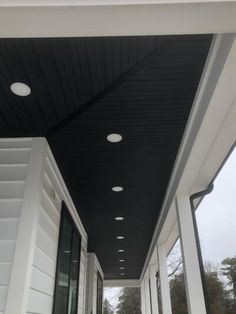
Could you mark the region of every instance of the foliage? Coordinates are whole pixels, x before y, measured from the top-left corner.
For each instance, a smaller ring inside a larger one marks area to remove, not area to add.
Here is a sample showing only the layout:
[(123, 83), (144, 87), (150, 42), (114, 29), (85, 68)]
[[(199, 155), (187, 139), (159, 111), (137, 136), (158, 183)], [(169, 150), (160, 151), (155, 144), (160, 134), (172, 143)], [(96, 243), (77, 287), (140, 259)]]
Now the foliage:
[[(210, 263), (207, 263), (205, 268), (206, 284), (207, 284), (208, 300), (210, 308), (210, 313), (215, 314), (225, 314), (224, 309), (224, 294), (223, 285), (221, 281), (219, 280), (217, 271), (215, 271)], [(186, 295), (185, 288), (184, 278), (184, 274), (182, 271), (175, 274), (170, 280), (170, 287), (171, 299), (173, 314), (187, 314), (188, 312)]]
[(117, 314), (141, 314), (141, 297), (140, 288), (135, 288), (137, 287), (133, 288), (124, 288), (119, 298), (119, 302)]
[(114, 314), (113, 309), (112, 311), (112, 307), (111, 305), (107, 299), (105, 299), (103, 305), (103, 314)]
[(236, 256), (235, 256), (231, 258), (226, 258), (222, 261), (221, 274), (227, 278), (226, 288), (224, 292), (225, 306), (226, 312), (227, 314), (231, 314), (236, 313)]

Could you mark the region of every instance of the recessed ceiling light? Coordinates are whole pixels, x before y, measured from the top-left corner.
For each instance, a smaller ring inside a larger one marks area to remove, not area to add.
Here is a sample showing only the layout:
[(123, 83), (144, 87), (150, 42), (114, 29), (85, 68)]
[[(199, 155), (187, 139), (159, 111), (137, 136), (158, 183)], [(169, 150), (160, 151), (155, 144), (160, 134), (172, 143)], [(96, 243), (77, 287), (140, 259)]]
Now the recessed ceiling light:
[(112, 187), (112, 190), (115, 192), (119, 192), (123, 191), (123, 187), (119, 186), (116, 186)]
[(109, 142), (116, 143), (121, 141), (122, 140), (122, 136), (119, 134), (109, 134), (107, 137), (107, 139)]
[(122, 276), (123, 276), (126, 274), (124, 273), (119, 274)]
[(119, 262), (125, 262), (125, 260), (124, 259), (120, 259)]
[(116, 238), (120, 240), (124, 239), (124, 236), (117, 236)]
[(124, 217), (120, 216), (113, 218), (117, 221), (121, 221), (124, 220)]
[(120, 267), (120, 270), (124, 270), (126, 268), (124, 267)]
[(123, 249), (120, 249), (117, 251), (121, 253), (124, 252), (126, 251)]
[(16, 95), (21, 96), (28, 96), (31, 92), (31, 90), (29, 86), (24, 83), (18, 82), (13, 83), (10, 87), (11, 91)]

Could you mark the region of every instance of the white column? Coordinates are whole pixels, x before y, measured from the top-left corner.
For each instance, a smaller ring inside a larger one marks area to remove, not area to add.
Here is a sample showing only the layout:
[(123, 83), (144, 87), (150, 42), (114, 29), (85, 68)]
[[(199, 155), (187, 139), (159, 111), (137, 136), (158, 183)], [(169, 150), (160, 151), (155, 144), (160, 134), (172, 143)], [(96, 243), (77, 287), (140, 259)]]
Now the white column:
[(145, 302), (146, 314), (151, 314), (151, 309), (150, 294), (149, 281), (149, 277), (146, 277), (144, 280), (145, 297)]
[(194, 314), (206, 314), (206, 310), (203, 291), (198, 257), (196, 241), (193, 222), (190, 201), (189, 196), (182, 196), (176, 198), (176, 207), (178, 219), (179, 228), (181, 244), (182, 256), (184, 265), (185, 279), (185, 283), (188, 305), (188, 309), (189, 313)]
[(150, 278), (151, 296), (151, 302), (152, 312), (153, 314), (157, 314), (159, 313), (158, 300), (157, 292), (156, 275), (156, 270), (155, 265), (150, 265), (149, 268), (150, 274)]
[(15, 252), (8, 292), (5, 314), (11, 314), (15, 313), (22, 314), (26, 313), (29, 290), (32, 270), (33, 259), (36, 239), (41, 197), (41, 190), (43, 175), (44, 162), (46, 159), (46, 152), (47, 142), (42, 138), (35, 138), (32, 142), (29, 164), (25, 188), (24, 198), (21, 210), (16, 243)]
[(159, 269), (160, 283), (161, 292), (162, 304), (162, 309), (164, 314), (172, 314), (172, 309), (171, 305), (170, 292), (169, 284), (167, 267), (166, 256), (166, 252), (165, 245), (163, 244), (158, 244), (157, 248), (158, 262)]
[(146, 314), (146, 307), (145, 294), (144, 279), (143, 280), (141, 284), (141, 308), (142, 314)]

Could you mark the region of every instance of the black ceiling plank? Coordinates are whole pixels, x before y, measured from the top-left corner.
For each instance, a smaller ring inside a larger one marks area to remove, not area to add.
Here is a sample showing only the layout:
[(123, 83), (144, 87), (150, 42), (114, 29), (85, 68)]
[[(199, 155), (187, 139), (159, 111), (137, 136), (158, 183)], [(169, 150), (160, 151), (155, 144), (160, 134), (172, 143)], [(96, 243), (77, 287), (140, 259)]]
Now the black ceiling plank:
[[(25, 107), (29, 110), (23, 110), (24, 113), (28, 112), (28, 117), (26, 118), (31, 124), (31, 130), (27, 132), (31, 135), (36, 127), (36, 134), (40, 134), (40, 130), (49, 128), (49, 123), (50, 119), (53, 119), (53, 115), (49, 117), (45, 109), (43, 98), (49, 97), (47, 93), (45, 96), (45, 89), (42, 93), (40, 98), (36, 95), (35, 91), (34, 86), (36, 86), (33, 75), (37, 74), (37, 77), (40, 77), (39, 68), (32, 63), (32, 58), (27, 58), (23, 57), (30, 51), (30, 55), (35, 56), (35, 52), (31, 40), (23, 45), (18, 45), (19, 39), (14, 40), (15, 45), (15, 49), (19, 55), (20, 65), (23, 77), (26, 79), (26, 83), (31, 86), (31, 90), (34, 94), (34, 98), (37, 105), (33, 108), (30, 103), (30, 99), (32, 96), (32, 94), (27, 97), (22, 99), (25, 101)], [(37, 59), (37, 66), (39, 62)]]
[[(51, 79), (47, 79), (48, 71), (50, 71), (51, 63), (47, 57), (50, 50), (46, 42), (43, 44), (36, 40), (32, 40), (32, 45), (35, 55), (37, 59), (39, 71), (39, 77), (35, 80), (34, 78), (33, 83), (35, 86), (35, 90), (39, 95), (39, 96), (45, 107), (46, 99), (50, 101), (51, 106), (47, 106), (47, 114), (50, 120), (50, 125), (55, 124), (60, 120), (60, 110), (58, 105), (60, 102), (60, 98), (56, 90), (55, 81)], [(44, 66), (47, 61), (47, 67)], [(43, 80), (44, 84), (40, 84)], [(53, 92), (54, 97), (51, 96)], [(44, 95), (46, 91), (46, 96)], [(39, 134), (43, 133), (41, 131)]]
[[(5, 106), (4, 111), (5, 109), (7, 113), (8, 111), (9, 118), (13, 119), (15, 127), (19, 133), (22, 129), (25, 134), (27, 132), (27, 128), (22, 121), (24, 119), (19, 119), (19, 116), (24, 117), (26, 117), (26, 111), (22, 109), (20, 105), (25, 105), (25, 100), (20, 98), (12, 93), (10, 89), (10, 85), (14, 82), (21, 80), (21, 78), (25, 76), (21, 74), (20, 75), (19, 66), (19, 60), (17, 63), (18, 57), (20, 55), (16, 54), (17, 58), (13, 59), (12, 56), (13, 54), (15, 57), (15, 50), (11, 47), (9, 50), (8, 42), (6, 38), (2, 43), (1, 47), (1, 51), (2, 57), (5, 63), (10, 74), (7, 80), (3, 82), (4, 86), (3, 87), (5, 95), (5, 104), (3, 101), (3, 106)], [(8, 61), (9, 57), (12, 62), (13, 68), (13, 70), (9, 66)], [(10, 97), (13, 97), (14, 101), (13, 105), (10, 101)], [(16, 73), (15, 78), (14, 80), (14, 75), (13, 75), (14, 71)], [(24, 79), (22, 81), (26, 83), (27, 84)], [(4, 51), (6, 48), (6, 54)], [(17, 104), (18, 106), (15, 105)]]
[[(115, 233), (111, 233), (111, 227), (114, 215), (123, 212), (127, 219), (131, 233), (127, 235), (125, 242), (127, 249), (127, 277), (139, 278), (158, 213), (168, 181), (167, 173), (171, 171), (192, 102), (193, 96), (199, 79), (196, 75), (191, 77), (194, 83), (187, 79), (188, 87), (182, 89), (175, 71), (182, 71), (182, 63), (170, 70), (169, 75), (174, 75), (176, 82), (176, 86), (171, 85), (168, 90), (168, 81), (164, 84), (155, 78), (161, 75), (157, 67), (151, 78), (148, 71), (143, 77), (136, 72), (114, 90), (99, 101), (98, 105), (90, 108), (85, 115), (78, 116), (76, 122), (74, 121), (57, 134), (59, 141), (68, 131), (68, 136), (75, 134), (79, 137), (80, 148), (76, 154), (74, 162), (78, 165), (83, 161), (83, 170), (78, 166), (78, 176), (75, 180), (76, 194), (79, 194), (78, 200), (73, 196), (79, 206), (79, 212), (89, 235), (89, 248), (95, 251), (101, 262), (106, 278), (118, 278), (117, 264), (113, 262), (118, 258), (115, 249), (118, 245), (114, 234), (120, 230), (113, 226)], [(99, 143), (100, 137), (105, 136), (100, 133), (99, 125), (108, 131), (110, 127), (116, 128), (125, 135), (123, 143), (113, 146), (108, 143)], [(128, 188), (120, 195), (112, 195), (109, 188), (112, 184), (114, 178)], [(150, 81), (151, 90), (146, 84), (136, 86), (132, 82), (137, 82), (141, 79)], [(200, 75), (205, 58), (199, 58), (200, 72), (197, 68), (193, 69)], [(87, 189), (92, 190), (93, 200), (88, 200)], [(144, 100), (150, 97), (150, 92), (153, 96), (152, 102), (148, 103)], [(139, 248), (133, 241), (133, 231), (135, 233)], [(86, 133), (92, 130), (93, 134), (91, 138)], [(85, 143), (81, 132), (85, 132)], [(140, 102), (142, 92), (145, 96)], [(168, 61), (164, 57), (164, 50), (163, 57), (168, 66)], [(71, 145), (75, 147), (73, 137)], [(54, 137), (48, 141), (56, 141)], [(105, 214), (108, 220), (103, 220)], [(122, 230), (127, 233), (127, 227)], [(145, 67), (139, 70), (144, 72)], [(158, 185), (160, 180), (162, 186)], [(157, 86), (151, 82), (156, 82)]]
[(110, 93), (120, 85), (123, 81), (127, 80), (127, 78), (133, 75), (133, 73), (137, 71), (147, 63), (151, 61), (155, 56), (156, 54), (156, 50), (160, 47), (156, 48), (142, 59), (130, 68), (129, 69), (128, 71), (123, 74), (117, 79), (110, 84), (110, 85), (106, 87), (100, 92), (89, 100), (87, 103), (80, 107), (62, 121), (60, 122), (54, 127), (45, 134), (43, 135), (46, 137), (50, 136), (69, 123), (73, 120), (79, 115), (86, 111), (87, 110), (101, 99), (105, 97), (105, 95), (109, 94)]

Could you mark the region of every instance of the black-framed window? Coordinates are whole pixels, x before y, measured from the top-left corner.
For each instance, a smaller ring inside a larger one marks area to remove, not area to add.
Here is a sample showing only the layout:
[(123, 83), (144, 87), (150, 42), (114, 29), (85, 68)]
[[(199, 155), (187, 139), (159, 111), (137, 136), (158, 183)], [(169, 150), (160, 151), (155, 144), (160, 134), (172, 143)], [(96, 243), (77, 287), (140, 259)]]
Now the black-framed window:
[(67, 208), (63, 201), (62, 207), (60, 229), (58, 251), (57, 260), (57, 264), (54, 293), (53, 314), (77, 314), (78, 300), (79, 274), (81, 241), (81, 237)]
[(102, 314), (103, 306), (103, 281), (102, 277), (98, 271), (97, 273), (97, 313), (95, 314)]

